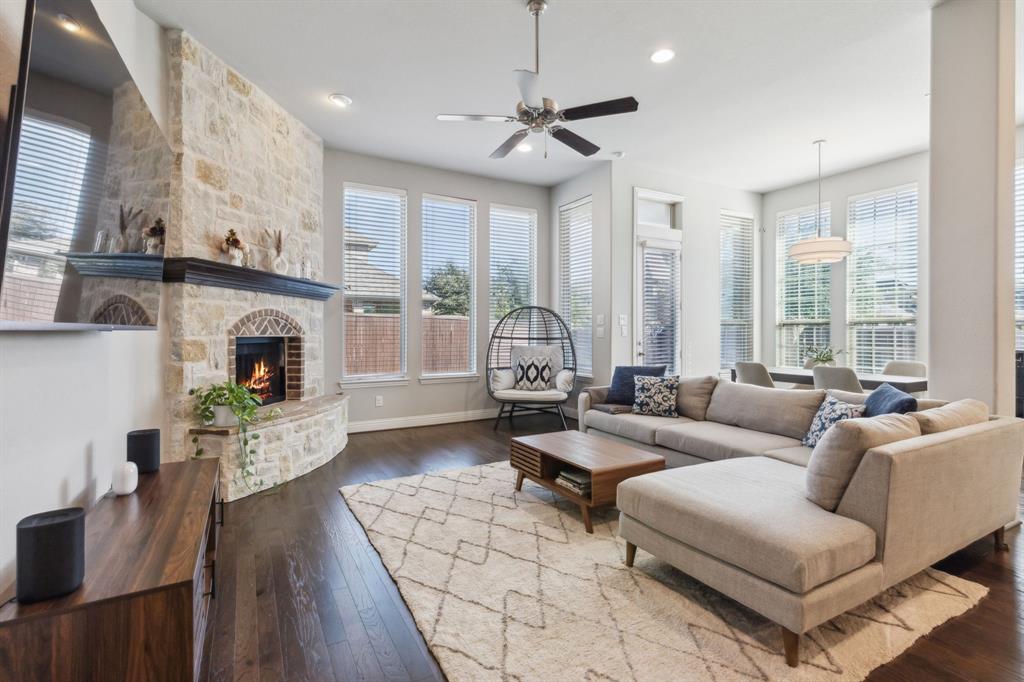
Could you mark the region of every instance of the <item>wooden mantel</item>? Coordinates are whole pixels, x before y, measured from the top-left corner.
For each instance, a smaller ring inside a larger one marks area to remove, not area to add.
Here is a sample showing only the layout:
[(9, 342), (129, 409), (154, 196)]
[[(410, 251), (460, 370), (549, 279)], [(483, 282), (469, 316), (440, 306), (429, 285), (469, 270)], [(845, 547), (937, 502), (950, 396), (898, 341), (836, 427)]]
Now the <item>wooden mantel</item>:
[(164, 259), (163, 282), (185, 283), (268, 293), (322, 301), (329, 299), (340, 288), (335, 285), (278, 274), (266, 271), (223, 263), (200, 258), (188, 257), (173, 257)]

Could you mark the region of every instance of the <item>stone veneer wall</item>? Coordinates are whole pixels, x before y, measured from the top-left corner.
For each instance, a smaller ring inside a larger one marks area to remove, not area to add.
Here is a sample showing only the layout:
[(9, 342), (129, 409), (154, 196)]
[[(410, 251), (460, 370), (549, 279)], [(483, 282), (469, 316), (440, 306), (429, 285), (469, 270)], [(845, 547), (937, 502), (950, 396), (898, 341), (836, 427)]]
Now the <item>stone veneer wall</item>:
[[(253, 267), (270, 270), (267, 230), (283, 230), (287, 236), (286, 255), (293, 265), (289, 274), (298, 275), (298, 256), (309, 256), (312, 279), (322, 278), (323, 141), (261, 91), (184, 32), (168, 30), (171, 100), (170, 139), (175, 155), (171, 176), (171, 210), (165, 255), (220, 259), (219, 242), (229, 227), (253, 248)], [(229, 379), (228, 334), (232, 326), (253, 310), (274, 309), (294, 319), (302, 328), (305, 340), (303, 362), (303, 398), (323, 395), (323, 303), (305, 299), (188, 284), (165, 284), (164, 306), (169, 338), (169, 353), (165, 376), (167, 415), (164, 461), (182, 460), (193, 452), (186, 432), (195, 424), (188, 390)]]

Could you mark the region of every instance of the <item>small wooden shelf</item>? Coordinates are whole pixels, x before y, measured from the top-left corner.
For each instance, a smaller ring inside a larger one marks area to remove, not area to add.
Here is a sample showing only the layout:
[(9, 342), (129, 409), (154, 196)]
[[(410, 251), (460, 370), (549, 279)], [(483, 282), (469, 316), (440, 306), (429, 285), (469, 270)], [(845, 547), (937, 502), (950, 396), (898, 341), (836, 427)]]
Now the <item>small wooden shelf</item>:
[(137, 253), (81, 253), (73, 252), (63, 254), (71, 266), (82, 276), (122, 278), (161, 281), (163, 277), (163, 256)]

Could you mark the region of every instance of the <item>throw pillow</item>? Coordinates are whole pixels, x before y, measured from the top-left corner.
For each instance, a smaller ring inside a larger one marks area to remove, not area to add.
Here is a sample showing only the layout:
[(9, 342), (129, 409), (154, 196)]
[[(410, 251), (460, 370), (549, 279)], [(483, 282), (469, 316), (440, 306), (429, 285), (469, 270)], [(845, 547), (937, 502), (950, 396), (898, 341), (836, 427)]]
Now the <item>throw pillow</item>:
[(865, 409), (864, 405), (859, 405), (842, 402), (827, 394), (812, 421), (810, 429), (801, 441), (804, 446), (813, 448), (829, 428), (841, 420), (862, 417)]
[(713, 376), (706, 376), (702, 377), (680, 378), (677, 399), (677, 412), (681, 415), (696, 420), (705, 420), (707, 410), (713, 392), (718, 382), (717, 378)]
[(872, 448), (921, 435), (917, 419), (909, 415), (890, 414), (872, 418), (858, 418), (839, 421), (826, 431), (814, 448), (807, 466), (805, 481), (807, 498), (827, 511), (834, 511), (838, 506), (865, 453)]
[(665, 365), (658, 366), (619, 366), (615, 368), (612, 379), (605, 402), (611, 404), (633, 405), (635, 398), (635, 388), (634, 377), (639, 376), (663, 377), (666, 369)]
[(864, 403), (866, 407), (864, 417), (874, 417), (887, 414), (904, 414), (917, 411), (917, 399), (885, 382), (868, 395)]
[(549, 357), (521, 357), (516, 368), (515, 386), (516, 390), (538, 391), (545, 390), (550, 386), (551, 374), (551, 367)]
[(672, 376), (666, 377), (634, 376), (635, 397), (632, 412), (636, 414), (667, 417), (678, 417), (676, 403), (679, 381), (678, 377)]
[(511, 369), (493, 369), (491, 375), (491, 391), (497, 391), (513, 389), (515, 385), (515, 372)]
[[(520, 359), (526, 357), (548, 357), (550, 365), (552, 378), (562, 369), (564, 365), (562, 349), (560, 345), (539, 345), (535, 346), (525, 345), (513, 345), (510, 352), (510, 366), (513, 368), (517, 367)], [(550, 384), (547, 388), (551, 388)]]
[(919, 423), (922, 434), (931, 434), (980, 423), (986, 422), (989, 417), (989, 408), (985, 403), (972, 399), (961, 399), (936, 408), (910, 413)]
[(574, 372), (570, 370), (564, 369), (556, 373), (554, 385), (558, 391), (569, 392), (572, 390), (574, 382)]

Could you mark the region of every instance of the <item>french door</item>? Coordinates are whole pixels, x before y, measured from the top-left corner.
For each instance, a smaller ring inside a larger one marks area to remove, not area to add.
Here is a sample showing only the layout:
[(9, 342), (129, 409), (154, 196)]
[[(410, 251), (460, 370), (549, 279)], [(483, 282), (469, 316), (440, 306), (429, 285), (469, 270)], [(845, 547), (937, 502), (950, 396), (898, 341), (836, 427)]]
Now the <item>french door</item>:
[(637, 323), (635, 356), (638, 364), (649, 365), (666, 365), (666, 375), (679, 373), (681, 338), (681, 250), (679, 242), (639, 239), (637, 245), (637, 294), (635, 319)]

